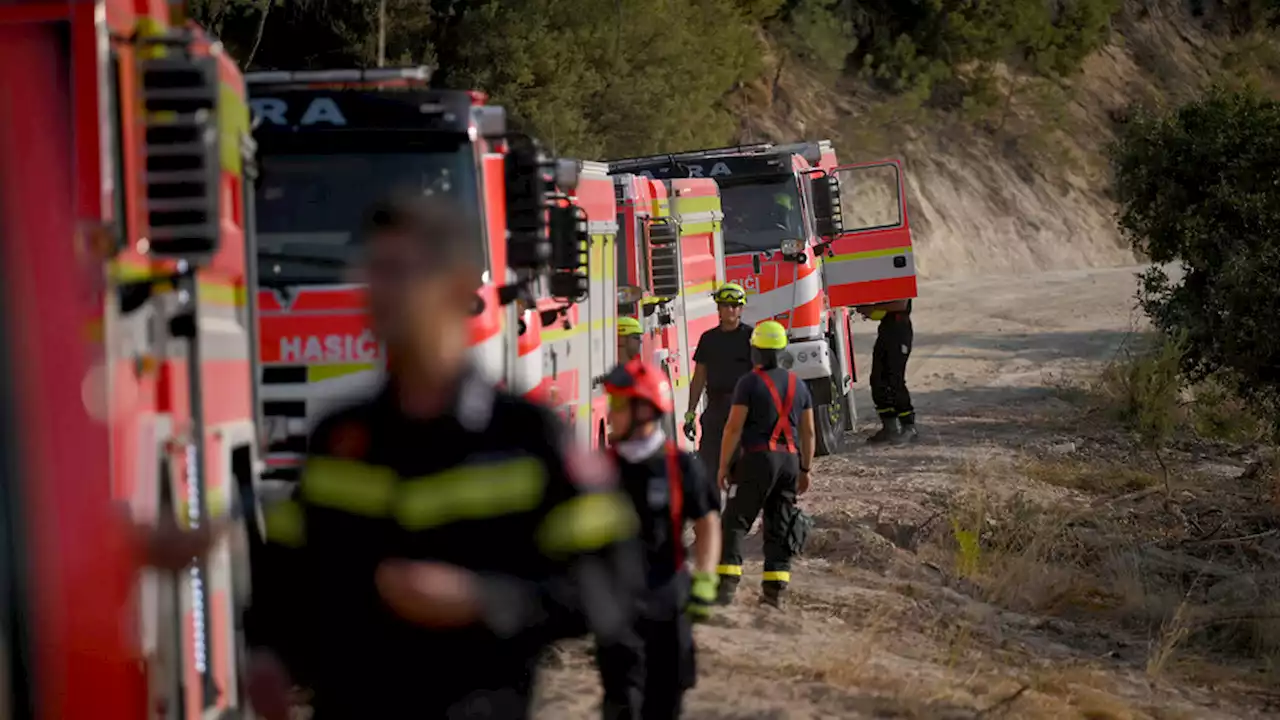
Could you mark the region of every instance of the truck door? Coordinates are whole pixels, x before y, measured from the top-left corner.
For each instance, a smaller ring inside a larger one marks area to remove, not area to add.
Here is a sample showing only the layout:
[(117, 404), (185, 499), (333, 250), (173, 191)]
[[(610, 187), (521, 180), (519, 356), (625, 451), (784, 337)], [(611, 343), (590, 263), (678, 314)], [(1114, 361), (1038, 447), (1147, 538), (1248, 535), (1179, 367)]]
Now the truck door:
[(913, 298), (918, 294), (910, 227), (905, 198), (905, 186), (901, 163), (894, 159), (834, 167), (810, 180), (818, 231), (825, 241), (826, 251), (822, 260), (829, 304), (833, 307), (857, 306)]

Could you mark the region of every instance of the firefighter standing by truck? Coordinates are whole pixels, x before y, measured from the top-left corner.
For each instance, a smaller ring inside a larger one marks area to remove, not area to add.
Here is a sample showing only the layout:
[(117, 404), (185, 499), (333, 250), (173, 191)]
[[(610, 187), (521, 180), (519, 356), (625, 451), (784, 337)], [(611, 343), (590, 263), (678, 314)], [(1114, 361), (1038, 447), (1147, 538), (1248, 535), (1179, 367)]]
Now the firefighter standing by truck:
[[(805, 383), (780, 365), (778, 356), (787, 346), (786, 330), (779, 322), (768, 320), (757, 325), (750, 337), (754, 368), (737, 382), (725, 430), (717, 475), (719, 486), (729, 492), (724, 514), (724, 537), (718, 573), (720, 577), (718, 601), (728, 605), (742, 577), (741, 543), (759, 514), (764, 513), (764, 571), (762, 581), (762, 602), (779, 608), (790, 580), (790, 559), (800, 551), (813, 521), (796, 507), (797, 496), (809, 490), (809, 474), (815, 451), (813, 402)], [(736, 463), (729, 461), (739, 445), (743, 453)]]
[[(691, 622), (706, 619), (716, 598), (718, 577), (715, 570), (720, 553), (721, 531), (719, 514), (720, 496), (717, 486), (690, 454), (681, 452), (661, 428), (662, 418), (672, 411), (670, 387), (664, 373), (637, 357), (617, 366), (602, 382), (608, 397), (611, 452), (619, 466), (622, 483), (640, 519), (640, 536), (645, 547), (647, 587), (638, 597), (633, 631), (615, 642), (598, 644), (598, 660), (604, 692), (603, 720), (672, 720), (680, 716), (684, 691), (694, 686), (696, 673)], [(686, 570), (683, 534), (686, 522), (694, 524), (693, 575)]]
[(719, 325), (703, 333), (694, 356), (695, 368), (690, 384), (688, 410), (684, 417), (684, 432), (691, 441), (695, 436), (695, 411), (705, 389), (708, 403), (701, 416), (701, 441), (697, 452), (708, 476), (714, 477), (720, 465), (720, 449), (724, 425), (728, 417), (735, 386), (739, 378), (751, 371), (752, 365), (750, 340), (753, 328), (741, 320), (746, 301), (746, 291), (738, 284), (726, 283), (712, 293), (719, 315)]
[(640, 355), (642, 349), (643, 327), (640, 321), (635, 318), (623, 316), (617, 320), (617, 354), (619, 362), (624, 362)]
[(642, 582), (635, 514), (605, 460), (572, 448), (549, 411), (499, 391), (467, 366), (467, 333), (479, 279), (457, 211), (443, 200), (421, 199), (376, 208), (366, 228), (364, 250), (372, 325), (388, 352), (389, 380), (374, 396), (323, 418), (313, 432), (297, 498), (268, 510), (267, 539), (276, 552), (274, 581), (256, 590), (246, 627), (257, 658), (250, 686), (258, 713), (272, 720), (281, 716), (286, 673), (312, 691), (316, 718), (527, 718), (537, 658), (552, 640), (591, 632), (610, 640), (631, 626), (624, 608)]
[(881, 428), (867, 439), (868, 444), (909, 443), (918, 439), (915, 423), (915, 413), (906, 383), (906, 368), (913, 342), (913, 330), (911, 318), (912, 301), (908, 299), (856, 308), (859, 314), (878, 323), (877, 337), (873, 349), (870, 383), (874, 405), (882, 424)]

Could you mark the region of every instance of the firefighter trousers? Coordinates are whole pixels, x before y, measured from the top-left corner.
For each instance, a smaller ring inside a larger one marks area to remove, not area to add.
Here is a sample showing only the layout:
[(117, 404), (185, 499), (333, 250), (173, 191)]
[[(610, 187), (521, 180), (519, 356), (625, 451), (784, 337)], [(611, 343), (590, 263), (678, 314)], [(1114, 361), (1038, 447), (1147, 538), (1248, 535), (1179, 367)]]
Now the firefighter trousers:
[(796, 505), (799, 474), (799, 456), (794, 453), (775, 451), (755, 451), (745, 453), (738, 459), (723, 516), (723, 542), (719, 574), (737, 580), (742, 574), (742, 542), (757, 517), (763, 512), (764, 583), (789, 583), (791, 559), (799, 550), (791, 536), (791, 529), (799, 511)]
[(698, 454), (709, 479), (714, 483), (718, 478), (719, 461), (724, 428), (732, 405), (732, 395), (708, 396), (707, 406), (700, 418), (701, 430)]
[(691, 622), (679, 607), (662, 618), (638, 617), (631, 632), (619, 641), (597, 647), (597, 660), (604, 692), (602, 720), (677, 720), (681, 715), (684, 692), (695, 684), (696, 674), (693, 633)]
[(908, 314), (895, 318), (887, 318), (881, 321), (873, 348), (872, 364), (870, 383), (873, 401), (880, 418), (896, 417), (904, 424), (914, 423), (914, 410), (906, 383), (906, 369), (913, 342), (913, 328)]

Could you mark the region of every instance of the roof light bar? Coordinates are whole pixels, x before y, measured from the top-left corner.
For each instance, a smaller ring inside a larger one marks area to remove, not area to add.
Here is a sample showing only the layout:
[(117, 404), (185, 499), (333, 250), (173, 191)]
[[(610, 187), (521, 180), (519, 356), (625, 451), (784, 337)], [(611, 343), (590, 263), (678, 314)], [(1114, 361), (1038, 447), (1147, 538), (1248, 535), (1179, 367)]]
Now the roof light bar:
[(417, 67), (300, 71), (263, 71), (246, 73), (244, 77), (247, 84), (321, 83), (366, 82), (376, 82), (392, 80), (405, 80), (422, 83), (429, 83), (434, 70), (428, 66)]

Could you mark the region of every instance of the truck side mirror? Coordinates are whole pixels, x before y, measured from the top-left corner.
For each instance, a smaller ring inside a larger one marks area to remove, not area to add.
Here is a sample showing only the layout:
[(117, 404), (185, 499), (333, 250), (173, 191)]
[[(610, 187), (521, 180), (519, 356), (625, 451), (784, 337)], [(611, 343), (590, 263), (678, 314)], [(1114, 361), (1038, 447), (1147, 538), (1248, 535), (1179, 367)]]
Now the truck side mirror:
[(552, 251), (549, 231), (549, 197), (552, 190), (553, 177), (548, 169), (552, 162), (534, 139), (522, 136), (513, 139), (505, 159), (505, 184), (508, 237), (508, 266), (516, 270), (542, 270), (550, 260)]
[(551, 296), (577, 302), (586, 298), (589, 292), (588, 264), (590, 239), (586, 212), (580, 207), (568, 204), (554, 206), (550, 210), (551, 273), (549, 277), (549, 287)]
[[(208, 262), (218, 251), (221, 238), (221, 142), (218, 121), (227, 122), (231, 109), (221, 107), (217, 59), (213, 57), (193, 57), (185, 50), (171, 47), (168, 55), (143, 61), (141, 84), (146, 121), (144, 142), (149, 255), (185, 261), (194, 266)], [(248, 128), (247, 109), (245, 113), (244, 127)]]
[(682, 290), (680, 249), (679, 238), (680, 229), (677, 221), (669, 217), (651, 218), (647, 227), (647, 244), (649, 249), (650, 275), (654, 295), (659, 298), (668, 299), (677, 297)]
[(820, 238), (832, 238), (841, 234), (843, 230), (842, 208), (839, 181), (835, 175), (824, 174), (815, 175), (809, 179), (811, 196), (813, 201), (816, 233)]
[(629, 285), (623, 285), (618, 288), (618, 301), (619, 305), (628, 304), (633, 304), (640, 301), (643, 296), (643, 290), (637, 286)]

